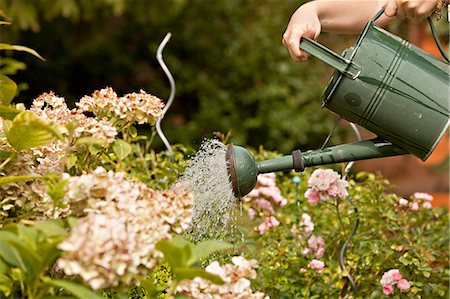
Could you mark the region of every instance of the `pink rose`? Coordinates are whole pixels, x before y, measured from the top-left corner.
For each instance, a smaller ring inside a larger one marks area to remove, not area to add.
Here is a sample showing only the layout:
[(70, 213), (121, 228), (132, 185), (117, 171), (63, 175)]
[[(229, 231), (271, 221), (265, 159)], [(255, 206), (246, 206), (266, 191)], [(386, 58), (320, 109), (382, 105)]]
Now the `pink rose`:
[(415, 211), (419, 210), (419, 206), (417, 202), (414, 202), (410, 203), (410, 206), (411, 210)]
[(325, 264), (324, 263), (324, 262), (314, 259), (308, 264), (308, 268), (309, 267), (313, 269), (314, 269), (318, 270), (321, 274), (323, 272)]
[(427, 201), (424, 203), (423, 204), (423, 208), (426, 209), (431, 209), (432, 207), (432, 206), (431, 202)]
[(393, 294), (394, 290), (394, 287), (392, 285), (388, 284), (387, 284), (383, 286), (383, 293), (387, 296), (391, 296), (389, 295)]
[(398, 281), (397, 285), (398, 287), (401, 291), (405, 291), (409, 289), (410, 288), (410, 284), (406, 279), (402, 279)]
[(319, 192), (313, 189), (307, 189), (304, 195), (307, 198), (308, 202), (315, 205), (315, 204), (319, 203), (321, 198), (320, 197)]

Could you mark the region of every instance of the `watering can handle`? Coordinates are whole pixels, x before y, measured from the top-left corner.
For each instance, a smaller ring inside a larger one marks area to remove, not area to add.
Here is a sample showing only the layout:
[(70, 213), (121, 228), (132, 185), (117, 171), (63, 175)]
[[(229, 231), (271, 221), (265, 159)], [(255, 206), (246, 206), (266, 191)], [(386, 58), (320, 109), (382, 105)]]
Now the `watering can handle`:
[[(450, 61), (448, 57), (443, 48), (438, 36), (437, 35), (435, 28), (432, 21), (431, 17), (428, 17), (427, 20), (429, 24), (429, 26), (435, 42), (442, 56), (447, 62), (448, 63), (450, 63)], [(371, 21), (372, 23), (376, 21), (384, 12), (385, 8), (382, 8), (372, 19)]]
[(307, 37), (303, 36), (300, 42), (300, 48), (308, 53), (329, 65), (348, 77), (352, 79), (356, 79), (361, 72), (361, 68), (353, 62), (337, 54), (326, 47), (315, 41)]

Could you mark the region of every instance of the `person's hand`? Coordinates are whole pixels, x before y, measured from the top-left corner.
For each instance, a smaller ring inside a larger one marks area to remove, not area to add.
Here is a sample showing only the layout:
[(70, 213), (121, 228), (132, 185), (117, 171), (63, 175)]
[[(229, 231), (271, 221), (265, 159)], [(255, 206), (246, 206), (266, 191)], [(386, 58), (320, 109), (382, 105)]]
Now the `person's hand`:
[(407, 18), (421, 21), (420, 20), (424, 19), (432, 14), (436, 8), (437, 4), (437, 0), (388, 0), (385, 7), (385, 14), (390, 17), (395, 17), (401, 20)]
[(321, 25), (317, 14), (312, 7), (310, 7), (307, 5), (303, 5), (296, 10), (292, 16), (283, 35), (282, 41), (283, 45), (287, 48), (291, 57), (293, 61), (306, 61), (308, 58), (308, 54), (304, 51), (300, 50), (300, 41), (303, 35), (304, 36), (314, 39), (320, 34), (321, 30)]

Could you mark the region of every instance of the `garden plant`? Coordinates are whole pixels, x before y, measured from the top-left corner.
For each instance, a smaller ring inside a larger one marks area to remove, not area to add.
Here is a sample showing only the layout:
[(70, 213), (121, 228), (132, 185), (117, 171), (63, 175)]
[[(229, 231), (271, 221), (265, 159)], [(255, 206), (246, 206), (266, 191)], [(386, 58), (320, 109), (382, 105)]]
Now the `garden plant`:
[[(65, 99), (50, 91), (30, 100), (30, 106), (13, 102), (18, 85), (3, 73), (0, 77), (0, 298), (361, 298), (449, 298), (449, 215), (447, 209), (432, 206), (433, 197), (419, 190), (406, 199), (391, 192), (393, 187), (380, 173), (347, 173), (341, 165), (312, 168), (301, 174), (293, 172), (261, 174), (253, 191), (236, 202), (230, 213), (233, 220), (226, 234), (217, 239), (193, 240), (191, 222), (197, 199), (179, 181), (189, 166), (197, 149), (175, 143), (172, 152), (154, 150), (155, 123), (162, 116), (163, 100), (142, 90), (121, 95), (108, 86), (71, 101), (76, 104), (70, 109)], [(273, 158), (281, 154), (261, 147), (251, 150), (257, 159)], [(0, 43), (0, 50), (24, 51), (36, 56), (37, 52), (25, 47)], [(224, 144), (233, 140), (233, 134), (216, 133), (217, 138)]]

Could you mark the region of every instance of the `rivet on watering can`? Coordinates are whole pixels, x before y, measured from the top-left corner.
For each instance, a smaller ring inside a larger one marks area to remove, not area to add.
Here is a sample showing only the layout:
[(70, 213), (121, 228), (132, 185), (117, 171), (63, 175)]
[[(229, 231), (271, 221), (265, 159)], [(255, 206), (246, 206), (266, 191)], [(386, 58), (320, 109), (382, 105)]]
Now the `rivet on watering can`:
[(296, 218), (297, 224), (300, 222), (300, 198), (299, 193), (301, 180), (299, 176), (294, 176), (292, 179), (292, 183), (296, 184), (297, 185), (296, 190), (296, 208), (297, 220)]

